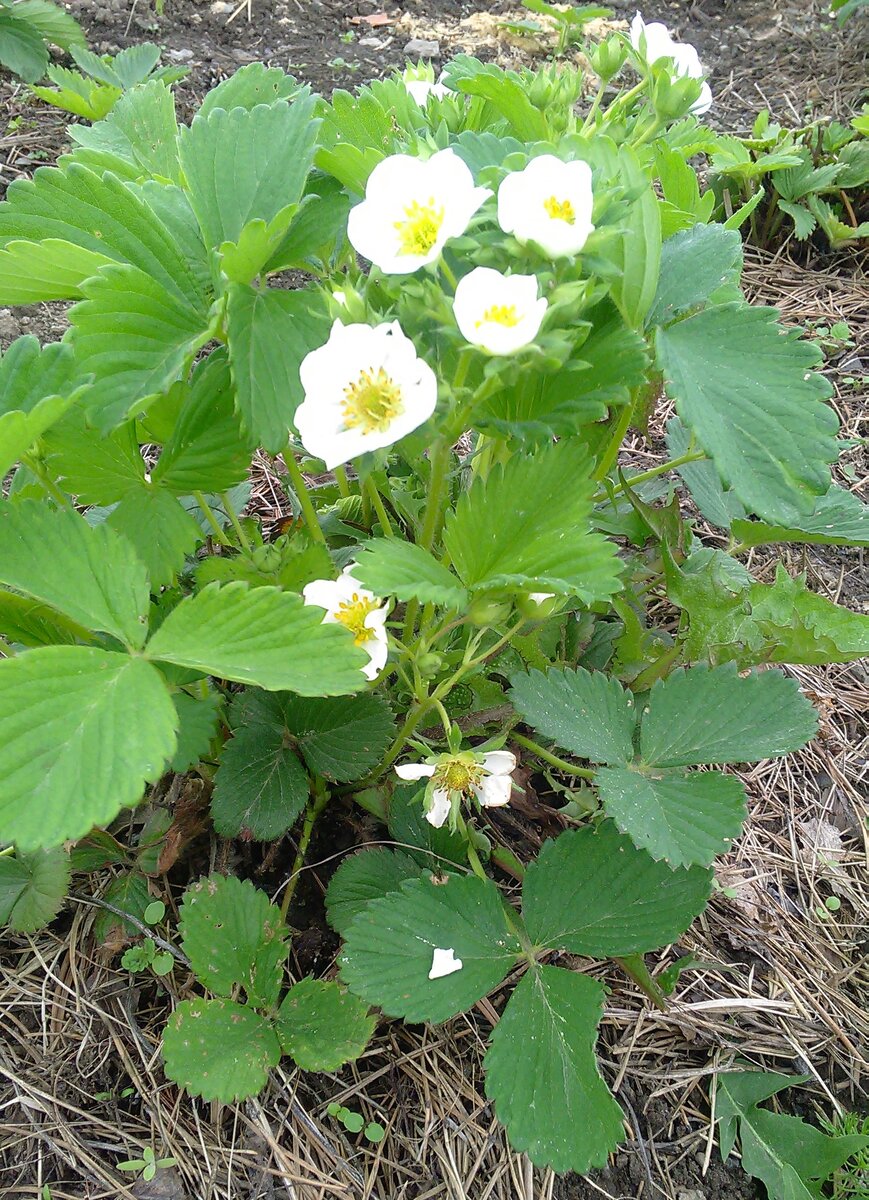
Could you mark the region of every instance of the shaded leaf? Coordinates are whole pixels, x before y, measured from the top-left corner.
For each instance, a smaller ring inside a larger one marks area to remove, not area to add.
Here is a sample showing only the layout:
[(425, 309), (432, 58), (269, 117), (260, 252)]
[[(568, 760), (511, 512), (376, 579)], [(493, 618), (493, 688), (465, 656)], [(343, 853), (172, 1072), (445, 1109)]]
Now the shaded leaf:
[(170, 585), (183, 568), (187, 558), (203, 540), (199, 525), (167, 488), (156, 485), (149, 485), (124, 497), (108, 517), (107, 525), (127, 539), (146, 566), (152, 591)]
[(420, 866), (409, 854), (384, 848), (360, 850), (344, 859), (330, 880), (325, 897), (327, 915), (330, 925), (340, 934), (344, 934), (352, 920), (372, 901), (398, 890), (403, 881), (420, 877)]
[(242, 833), (264, 841), (279, 838), (293, 825), (307, 802), (310, 792), (310, 780), (298, 757), (286, 743), (284, 729), (257, 725), (240, 727), (224, 746), (214, 781), (211, 810), (215, 830), (223, 836), (231, 837)]
[(276, 1031), (282, 1048), (304, 1071), (335, 1072), (346, 1063), (356, 1060), (364, 1049), (374, 1030), (375, 1018), (365, 1003), (344, 990), (335, 982), (306, 978), (293, 985), (284, 996), (276, 1020)]
[(70, 876), (70, 857), (62, 847), (47, 850), (39, 850), (32, 853), (0, 856), (0, 923), (15, 932), (32, 933), (49, 923), (58, 911), (66, 894)]
[(294, 743), (312, 771), (329, 780), (343, 783), (360, 779), (378, 764), (391, 743), (394, 732), (394, 716), (387, 703), (380, 696), (361, 694), (345, 698), (305, 699), (291, 696), (285, 697), (284, 710), (287, 727)]

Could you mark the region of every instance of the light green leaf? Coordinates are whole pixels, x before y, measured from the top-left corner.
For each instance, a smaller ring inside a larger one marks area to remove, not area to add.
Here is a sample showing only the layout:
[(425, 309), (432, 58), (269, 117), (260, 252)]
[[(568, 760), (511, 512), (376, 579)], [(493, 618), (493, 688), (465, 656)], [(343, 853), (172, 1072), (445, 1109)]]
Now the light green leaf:
[(257, 685), (268, 690), (291, 690), (303, 695), (345, 694), (361, 688), (364, 682), (362, 671), (364, 653), (354, 646), (352, 636), (339, 623), (323, 624), (321, 610), (304, 604), (300, 597), (269, 587), (251, 589), (239, 581), (222, 587), (212, 584), (195, 595), (185, 598), (169, 615), (147, 646), (148, 657), (197, 669), (219, 677)]
[(409, 854), (384, 848), (361, 850), (345, 858), (330, 880), (325, 897), (327, 915), (330, 925), (340, 934), (345, 934), (352, 920), (367, 907), (368, 903), (398, 890), (405, 880), (420, 878), (421, 867)]
[(323, 252), (329, 253), (336, 244), (340, 246), (343, 242), (350, 205), (350, 198), (337, 180), (317, 172), (309, 179), (307, 193), (286, 234), (265, 267), (267, 274), (292, 267), (304, 267), (310, 259)]
[(32, 180), (17, 180), (9, 186), (6, 201), (0, 207), (0, 245), (23, 239), (38, 242), (53, 238), (68, 242), (118, 261), (136, 266), (177, 300), (203, 311), (205, 305), (199, 281), (176, 243), (172, 233), (155, 216), (153, 210), (130, 188), (110, 174), (100, 175), (76, 163), (68, 163), (64, 169), (38, 168)]
[(659, 280), (653, 304), (647, 318), (648, 326), (667, 326), (679, 315), (708, 302), (719, 289), (727, 285), (738, 283), (742, 265), (742, 242), (739, 234), (716, 224), (696, 224), (664, 241), (662, 248)]
[(136, 436), (135, 423), (131, 421), (103, 437), (98, 437), (89, 423), (79, 403), (43, 437), (41, 445), (49, 470), (81, 504), (105, 506), (116, 503), (131, 493), (145, 490), (145, 465)]
[(269, 1070), (280, 1062), (281, 1050), (277, 1035), (271, 1023), (248, 1007), (226, 999), (208, 1000), (197, 998), (180, 1002), (165, 1029), (162, 1041), (166, 1075), (192, 1095), (211, 1101), (229, 1103), (256, 1095), (266, 1085)]
[(181, 773), (196, 765), (208, 751), (216, 732), (222, 704), (220, 693), (210, 692), (198, 698), (183, 692), (175, 692), (172, 696), (178, 722), (178, 741), (176, 751), (169, 765), (170, 770)]
[(400, 601), (417, 600), (457, 611), (463, 610), (467, 603), (467, 593), (454, 574), (421, 547), (396, 538), (381, 538), (367, 542), (355, 559), (354, 576), (378, 596), (393, 596)]
[(869, 614), (853, 612), (807, 589), (804, 578), (792, 579), (779, 563), (774, 585), (755, 584), (750, 590), (751, 614), (771, 647), (769, 661), (782, 663), (795, 662), (818, 664), (858, 660), (869, 655)]
[(359, 695), (337, 698), (311, 699), (289, 696), (284, 699), (284, 710), (287, 727), (292, 739), (311, 770), (329, 780), (342, 783), (358, 780), (379, 763), (391, 743), (394, 732), (394, 716), (387, 703), (381, 697), (365, 693)]
[(493, 63), (483, 63), (469, 55), (458, 55), (450, 61), (446, 74), (450, 88), (463, 94), (487, 100), (498, 114), (508, 122), (511, 132), (523, 141), (530, 142), (547, 139), (548, 127), (543, 111), (533, 105), (527, 93), (527, 87), (519, 74), (513, 71), (506, 71)]
[(296, 409), (304, 397), (299, 376), (299, 367), (306, 354), (324, 344), (328, 337), (329, 322), (322, 300), (305, 290), (290, 291), (233, 284), (228, 288), (227, 329), (230, 362), (237, 395), (236, 402), (243, 426), (256, 441), (275, 454), (285, 449)]
[(223, 242), (219, 248), (221, 270), (230, 281), (241, 284), (248, 284), (260, 274), (281, 243), (297, 211), (297, 206), (288, 206), (269, 222), (257, 218), (245, 224), (237, 240)]
[(557, 1172), (574, 1171), (582, 1174), (606, 1164), (608, 1156), (624, 1138), (622, 1111), (599, 1074), (594, 1049), (605, 996), (603, 985), (587, 976), (543, 964), (529, 971), (519, 983), (494, 1030), (485, 1060), (486, 1094), (494, 1104), (497, 1117), (506, 1127), (512, 1148), (527, 1155), (535, 1165), (550, 1167)]
[(33, 853), (0, 857), (0, 925), (5, 925), (15, 932), (32, 933), (49, 923), (59, 910), (68, 888), (70, 875), (70, 857), (61, 846), (48, 850), (38, 850)]
[(716, 856), (727, 852), (740, 832), (746, 814), (745, 791), (738, 777), (717, 772), (692, 773), (611, 767), (597, 771), (594, 782), (607, 813), (638, 847), (671, 866), (709, 865)]
[(291, 105), (282, 100), (248, 109), (236, 108), (228, 112), (217, 108), (195, 117), (189, 128), (182, 129), (179, 138), (180, 158), (191, 200), (207, 247), (216, 247), (225, 242), (237, 242), (246, 223), (257, 218), (270, 223), (280, 212), (299, 204), (314, 157), (319, 119), (314, 116), (315, 100), (311, 95), (300, 95)]
[(567, 832), (545, 842), (536, 861), (529, 866), (523, 886), (523, 915), (529, 936), (538, 945), (596, 957), (620, 957), (650, 951), (675, 941), (705, 907), (711, 888), (711, 872), (698, 867), (674, 870), (634, 846), (609, 820), (595, 828), (587, 827)]
[(145, 81), (148, 75), (156, 68), (160, 58), (161, 50), (156, 44), (149, 42), (141, 42), (125, 48), (115, 54), (111, 60), (111, 69), (125, 91), (132, 89)]
[(187, 558), (203, 540), (199, 525), (166, 487), (153, 484), (125, 496), (108, 517), (108, 526), (127, 539), (146, 566), (152, 592), (170, 585), (183, 568)]
[(620, 272), (612, 282), (611, 296), (628, 324), (633, 328), (641, 328), (655, 297), (661, 257), (661, 217), (658, 199), (644, 172), (634, 158), (629, 171), (627, 167), (627, 157), (624, 151), (620, 154), (624, 186), (645, 187), (640, 196), (628, 210), (621, 224), (624, 233), (616, 259)]
[(141, 659), (85, 647), (61, 646), (36, 649), (0, 662), (0, 776), (4, 781), (0, 810), (0, 841), (14, 841), (23, 852), (59, 845), (65, 840), (82, 836), (95, 825), (107, 825), (123, 807), (134, 806), (141, 798), (145, 784), (158, 778), (167, 759), (174, 754), (176, 715), (164, 683), (156, 669)]
[(27, 82), (33, 83), (44, 75), (49, 59), (48, 52), (40, 33), (25, 22), (18, 19), (6, 7), (0, 10), (0, 63)]
[(194, 355), (211, 337), (206, 314), (180, 301), (156, 281), (134, 266), (110, 265), (82, 284), (83, 299), (70, 310), (73, 348), (81, 368), (96, 377), (87, 395), (87, 408), (95, 425), (104, 433), (142, 411), (189, 369)]
[(63, 617), (47, 605), (18, 594), (0, 589), (0, 634), (9, 641), (28, 647), (61, 644), (72, 644), (78, 641), (87, 641), (91, 634), (80, 625)]
[(83, 295), (80, 286), (83, 281), (96, 274), (101, 267), (113, 261), (105, 255), (57, 238), (48, 238), (41, 242), (9, 241), (0, 252), (0, 303), (11, 305), (28, 304), (40, 301), (76, 299)]
[(634, 756), (633, 740), (637, 721), (634, 698), (616, 679), (597, 672), (566, 668), (515, 674), (511, 678), (510, 699), (519, 714), (537, 730), (577, 756), (599, 763), (625, 764)]
[(645, 763), (658, 767), (737, 762), (754, 762), (800, 749), (817, 732), (817, 711), (801, 693), (797, 682), (778, 671), (755, 672), (742, 678), (732, 664), (711, 668), (701, 664), (687, 670), (679, 668), (664, 680), (657, 681), (651, 691), (641, 727), (641, 753)]
[(141, 647), (145, 638), (148, 592), (145, 569), (127, 542), (105, 527), (92, 527), (72, 510), (52, 510), (34, 501), (0, 504), (0, 582), (49, 605), (86, 628), (104, 631), (135, 648)]
[(448, 516), (444, 541), (458, 576), (469, 589), (509, 587), (576, 595), (589, 604), (607, 598), (619, 590), (619, 564), (613, 543), (591, 530), (590, 519), (594, 486), (591, 476), (592, 462), (585, 447), (578, 441), (566, 439), (528, 456), (513, 456), (504, 467), (496, 466), (485, 480), (479, 478)]
[(375, 1018), (365, 1003), (345, 991), (335, 982), (306, 978), (292, 986), (284, 996), (276, 1021), (276, 1030), (282, 1048), (303, 1070), (325, 1072), (337, 1071), (346, 1063), (358, 1059), (374, 1030)]
[(240, 834), (269, 842), (283, 835), (294, 823), (304, 808), (310, 793), (310, 780), (298, 757), (286, 743), (284, 728), (254, 725), (238, 728), (223, 749), (215, 778), (211, 809), (215, 830), (223, 836), (232, 837)]
[(266, 893), (254, 887), (250, 881), (215, 874), (191, 884), (185, 892), (179, 915), (179, 929), (184, 950), (198, 979), (214, 993), (228, 998), (237, 984), (243, 987), (249, 1004), (270, 1008), (276, 1003), (283, 974), (283, 964), (289, 952), (289, 932), (277, 907), (271, 904)]
[(180, 182), (177, 143), (178, 129), (172, 93), (162, 80), (152, 80), (134, 88), (120, 97), (104, 120), (91, 127), (76, 126), (75, 141), (86, 148), (101, 151), (109, 150), (135, 165), (140, 174)]
[(69, 50), (73, 46), (82, 46), (86, 44), (84, 32), (73, 16), (62, 7), (47, 0), (16, 0), (14, 7), (15, 17), (26, 22), (45, 40), (65, 50)]
[(774, 310), (733, 303), (703, 310), (657, 333), (657, 351), (668, 394), (675, 399), (678, 412), (746, 507), (769, 522), (789, 524), (814, 509), (815, 497), (829, 489), (829, 465), (837, 456), (835, 412), (823, 402), (831, 392), (828, 383), (812, 371), (816, 361), (815, 349), (780, 330)]
[[(436, 884), (427, 878), (404, 882), (399, 890), (369, 904), (348, 926), (341, 961), (341, 975), (353, 992), (390, 1014), (411, 1022), (426, 1021), (437, 1023), (469, 1008), (501, 982), (515, 961), (520, 949), (517, 938), (509, 929), (498, 889), (493, 883), (475, 876), (450, 876)], [(440, 978), (429, 979), (435, 949), (452, 950), (455, 958), (462, 962), (461, 969)]]
[(217, 107), (229, 111), (236, 108), (252, 109), (258, 105), (269, 104), (282, 99), (288, 100), (301, 90), (294, 78), (277, 67), (267, 68), (262, 62), (255, 62), (239, 69), (208, 92), (202, 102), (199, 111), (200, 117), (208, 117)]
[(0, 476), (5, 475), (20, 458), (27, 453), (42, 434), (59, 420), (82, 391), (85, 382), (75, 376), (75, 365), (71, 348), (58, 342), (41, 347), (35, 337), (25, 335), (11, 344), (0, 362)]
[(812, 512), (803, 516), (792, 526), (769, 525), (762, 522), (736, 519), (732, 523), (732, 534), (745, 546), (755, 546), (780, 542), (791, 542), (830, 545), (869, 546), (869, 505), (861, 501), (857, 495), (834, 484), (828, 492), (818, 498)]
[[(97, 122), (106, 116), (121, 95), (120, 89), (106, 85), (85, 77), (78, 72), (52, 64), (47, 69), (47, 76), (57, 87), (35, 86), (31, 89), (35, 95), (48, 104), (89, 121)], [(109, 161), (104, 161), (99, 164), (84, 159), (83, 165), (105, 167), (116, 172), (122, 178), (126, 177), (126, 164), (121, 165), (121, 160), (114, 157)]]

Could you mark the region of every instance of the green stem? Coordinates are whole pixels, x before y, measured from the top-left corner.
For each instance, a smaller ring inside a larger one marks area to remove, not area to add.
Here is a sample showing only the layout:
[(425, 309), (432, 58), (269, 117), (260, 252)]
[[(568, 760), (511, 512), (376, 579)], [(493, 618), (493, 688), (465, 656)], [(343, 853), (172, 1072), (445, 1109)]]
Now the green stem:
[(607, 81), (602, 81), (593, 99), (592, 104), (586, 117), (581, 130), (581, 134), (585, 134), (589, 132), (594, 125), (601, 106), (602, 101), (607, 85)]
[(339, 466), (334, 469), (333, 473), (339, 493), (341, 498), (347, 498), (351, 493), (350, 487), (347, 475), (346, 470), (343, 466)]
[(237, 538), (240, 548), (247, 553), (251, 553), (251, 546), (248, 538), (243, 529), (227, 492), (220, 493), (221, 500)]
[(282, 920), (286, 920), (289, 907), (295, 892), (316, 821), (328, 804), (329, 795), (324, 782), (320, 777), (314, 777), (314, 795), (306, 810), (296, 856), (282, 901), (280, 911)]
[(610, 106), (606, 113), (608, 120), (612, 119), (615, 113), (628, 107), (632, 101), (646, 91), (649, 80), (645, 76), (639, 83), (622, 95), (617, 97)]
[(280, 455), (287, 469), (288, 475), (300, 507), (302, 515), (309, 533), (313, 541), (325, 545), (326, 539), (319, 522), (307, 486), (292, 449), (288, 449)]
[(427, 699), (418, 703), (417, 707), (409, 712), (400, 730), (385, 757), (376, 771), (371, 773), (371, 777), (378, 777), (389, 768), (402, 751), (405, 742), (413, 733), (419, 725), (426, 713), (432, 706), (431, 700)]
[(558, 769), (577, 777), (590, 780), (594, 778), (596, 772), (587, 768), (580, 768), (551, 752), (525, 736), (514, 732), (511, 739), (530, 751), (537, 757)]
[(365, 484), (365, 492), (369, 497), (379, 521), (382, 529), (385, 536), (392, 538), (395, 534), (382, 498), (380, 492), (373, 480), (370, 477)]
[(424, 550), (432, 550), (440, 526), (451, 448), (448, 441), (443, 439), (433, 447), (427, 503), (419, 543)]
[(667, 123), (657, 116), (652, 123), (641, 135), (638, 139), (629, 144), (636, 148), (645, 144), (652, 140)]
[(599, 481), (605, 478), (618, 458), (618, 454), (632, 418), (634, 405), (632, 400), (625, 405), (614, 427), (608, 444), (594, 473), (594, 478)]
[(40, 462), (28, 456), (22, 456), (22, 463), (35, 474), (46, 490), (61, 507), (67, 509), (74, 509), (71, 499), (57, 485)]
[(441, 270), (455, 293), (458, 282), (454, 273), (444, 258), (442, 256), (439, 264)]
[(521, 882), (524, 878), (526, 871), (525, 865), (519, 860), (513, 852), (506, 847), (500, 846), (493, 846), (490, 857), (492, 862)]
[(233, 548), (232, 543), (226, 536), (215, 515), (201, 491), (194, 491), (194, 496), (208, 523), (211, 528), (216, 541), (220, 544), (228, 548)]
[(614, 959), (659, 1010), (668, 1011), (668, 1004), (665, 996), (649, 972), (642, 955), (637, 954)]
[(695, 451), (683, 455), (673, 460), (669, 460), (665, 462), (620, 482), (610, 485), (609, 491), (597, 493), (592, 500), (597, 503), (611, 497), (611, 493), (618, 493), (648, 481), (674, 469), (691, 462), (704, 460), (708, 457), (704, 451)]

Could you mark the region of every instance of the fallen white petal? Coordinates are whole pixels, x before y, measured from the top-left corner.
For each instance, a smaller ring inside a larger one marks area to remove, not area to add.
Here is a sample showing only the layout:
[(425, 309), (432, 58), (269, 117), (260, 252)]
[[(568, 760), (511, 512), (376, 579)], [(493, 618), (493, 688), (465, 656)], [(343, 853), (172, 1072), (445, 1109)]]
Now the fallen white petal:
[(454, 949), (450, 948), (445, 949), (435, 948), (433, 952), (432, 965), (428, 975), (429, 980), (441, 978), (452, 974), (462, 969), (463, 965), (462, 960), (455, 957)]

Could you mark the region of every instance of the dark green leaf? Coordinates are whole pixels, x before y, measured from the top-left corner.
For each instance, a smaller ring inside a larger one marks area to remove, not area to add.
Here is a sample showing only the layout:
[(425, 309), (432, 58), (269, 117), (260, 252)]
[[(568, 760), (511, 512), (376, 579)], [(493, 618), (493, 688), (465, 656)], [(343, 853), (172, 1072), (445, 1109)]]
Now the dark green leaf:
[(124, 497), (110, 515), (107, 522), (108, 526), (127, 539), (146, 566), (152, 592), (170, 585), (183, 568), (187, 557), (192, 554), (203, 538), (198, 524), (166, 487), (152, 483)]
[(360, 779), (379, 763), (389, 746), (394, 734), (394, 717), (387, 703), (380, 697), (368, 694), (340, 698), (306, 699), (290, 696), (286, 697), (284, 708), (287, 726), (294, 743), (312, 771), (329, 780), (343, 783)]
[(303, 1070), (325, 1072), (337, 1071), (345, 1064), (359, 1058), (374, 1030), (375, 1018), (366, 1004), (344, 990), (335, 982), (306, 978), (293, 985), (284, 996), (276, 1021), (276, 1031), (282, 1048)]
[(384, 848), (361, 850), (345, 858), (330, 880), (325, 899), (329, 923), (340, 934), (344, 934), (352, 920), (367, 907), (368, 903), (398, 890), (403, 881), (420, 877), (420, 866), (409, 854)]
[(181, 773), (196, 765), (208, 751), (216, 732), (223, 698), (217, 692), (209, 692), (203, 697), (196, 698), (184, 692), (175, 692), (172, 697), (178, 720), (178, 741), (176, 751), (169, 765), (170, 770)]
[(66, 894), (70, 876), (70, 858), (62, 847), (47, 850), (39, 850), (29, 854), (18, 853), (14, 858), (7, 855), (0, 858), (0, 923), (15, 932), (32, 933), (46, 925), (57, 913)]
[(552, 669), (544, 673), (537, 670), (512, 676), (510, 698), (519, 713), (537, 730), (574, 754), (597, 763), (623, 764), (634, 758), (633, 739), (637, 720), (634, 697), (614, 679), (598, 672), (591, 673), (581, 669)]
[(307, 773), (294, 752), (286, 743), (285, 730), (256, 726), (242, 726), (224, 746), (216, 775), (211, 810), (215, 830), (223, 836), (232, 837), (240, 834), (264, 841), (279, 838), (293, 825), (305, 806), (310, 792), (310, 783)]

